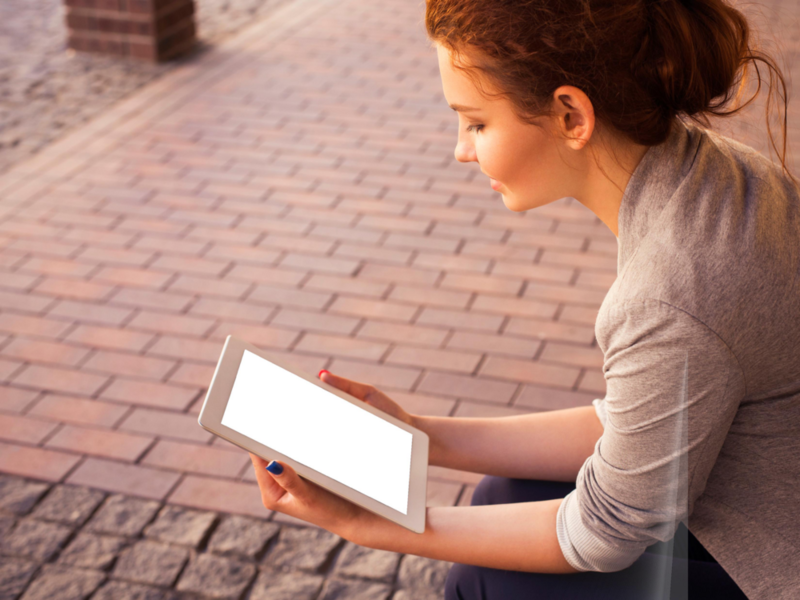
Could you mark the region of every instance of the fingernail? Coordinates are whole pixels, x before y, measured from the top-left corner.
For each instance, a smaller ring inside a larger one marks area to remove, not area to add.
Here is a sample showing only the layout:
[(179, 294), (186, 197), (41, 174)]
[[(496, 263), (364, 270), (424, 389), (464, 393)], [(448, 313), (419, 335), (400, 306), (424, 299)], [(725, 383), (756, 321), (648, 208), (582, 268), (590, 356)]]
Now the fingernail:
[(318, 374), (318, 378), (322, 379), (322, 374), (325, 373), (331, 374), (327, 370), (323, 369)]
[(280, 475), (283, 471), (283, 467), (277, 462), (273, 460), (266, 467), (267, 470), (276, 475)]

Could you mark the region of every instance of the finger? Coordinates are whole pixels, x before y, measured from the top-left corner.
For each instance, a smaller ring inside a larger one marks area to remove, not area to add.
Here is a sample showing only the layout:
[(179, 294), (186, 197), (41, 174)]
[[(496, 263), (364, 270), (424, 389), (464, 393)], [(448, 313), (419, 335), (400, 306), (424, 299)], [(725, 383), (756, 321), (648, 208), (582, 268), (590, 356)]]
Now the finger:
[(254, 454), (250, 453), (251, 460), (254, 467), (254, 472), (262, 495), (262, 499), (266, 507), (270, 508), (266, 505), (276, 501), (285, 494), (285, 490), (278, 484), (276, 480), (271, 477), (265, 468), (269, 462)]
[(294, 469), (288, 464), (273, 460), (267, 466), (265, 470), (283, 489), (297, 499), (302, 501), (307, 500), (310, 492), (306, 483), (302, 480)]
[(320, 379), (324, 382), (329, 384), (347, 393), (360, 399), (364, 399), (374, 388), (370, 385), (358, 382), (336, 375), (332, 374), (326, 370), (322, 370), (319, 374)]

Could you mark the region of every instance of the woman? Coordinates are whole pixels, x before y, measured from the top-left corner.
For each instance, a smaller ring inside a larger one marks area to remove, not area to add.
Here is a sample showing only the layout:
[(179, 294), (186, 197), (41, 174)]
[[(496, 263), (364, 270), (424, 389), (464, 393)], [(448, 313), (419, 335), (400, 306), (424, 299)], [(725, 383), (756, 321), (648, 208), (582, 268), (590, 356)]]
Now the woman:
[(774, 600), (800, 597), (800, 528), (795, 518), (800, 489), (800, 193), (786, 167), (784, 142), (781, 169), (745, 146), (695, 126), (688, 119), (728, 113), (744, 69), (759, 62), (769, 70), (772, 82), (784, 82), (770, 58), (751, 50), (746, 18), (722, 1), (636, 0), (533, 1), (475, 0), (428, 0), (426, 25), (437, 50), (444, 95), (460, 119), (456, 159), (478, 164), (511, 211), (530, 210), (563, 197), (574, 197), (595, 213), (619, 239), (618, 274), (599, 311), (595, 333), (605, 359), (606, 397), (586, 407), (497, 419), (438, 418), (410, 415), (376, 388), (322, 372), (323, 380), (430, 434), (430, 464), (486, 474), (468, 507), (428, 508), (426, 533), (418, 535), (365, 511), (297, 476), (289, 466), (252, 457), (265, 506), (314, 523), (361, 545), (453, 561), (446, 588), (447, 599), (685, 598), (688, 590), (700, 598)]

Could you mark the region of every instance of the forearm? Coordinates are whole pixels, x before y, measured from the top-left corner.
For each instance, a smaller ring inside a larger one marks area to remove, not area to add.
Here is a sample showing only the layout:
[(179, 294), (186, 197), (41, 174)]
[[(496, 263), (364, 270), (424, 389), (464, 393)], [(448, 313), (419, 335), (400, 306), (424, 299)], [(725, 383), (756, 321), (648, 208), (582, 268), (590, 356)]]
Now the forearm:
[(415, 426), (429, 434), (431, 442), (428, 463), (449, 468), (503, 477), (560, 481), (574, 481), (581, 466), (593, 452), (595, 444), (604, 431), (593, 406), (588, 406), (509, 417), (493, 418), (467, 418), (415, 416)]
[(345, 532), (345, 537), (358, 544), (372, 548), (422, 556), (434, 559), (499, 569), (541, 573), (577, 573), (567, 562), (560, 548), (556, 532), (556, 515), (563, 498), (548, 501), (459, 507), (428, 507), (426, 514), (426, 531), (422, 534), (417, 534), (382, 517), (370, 513), (354, 532)]

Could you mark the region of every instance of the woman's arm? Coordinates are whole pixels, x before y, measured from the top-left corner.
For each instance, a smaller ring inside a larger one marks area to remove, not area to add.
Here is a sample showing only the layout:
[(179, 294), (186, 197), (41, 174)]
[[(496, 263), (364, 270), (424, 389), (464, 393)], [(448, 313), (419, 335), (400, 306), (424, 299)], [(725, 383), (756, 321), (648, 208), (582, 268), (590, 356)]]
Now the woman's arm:
[(361, 545), (377, 549), (413, 554), (435, 559), (499, 569), (541, 573), (576, 573), (563, 556), (556, 533), (556, 516), (563, 498), (545, 501), (509, 504), (459, 507), (428, 507), (426, 513), (426, 528), (424, 534), (417, 534), (377, 515), (365, 511), (354, 530), (337, 532), (347, 539)]
[(581, 466), (593, 452), (595, 444), (603, 433), (603, 427), (592, 406), (497, 418), (476, 418), (436, 417), (411, 415), (383, 392), (371, 385), (351, 380), (323, 370), (319, 376), (325, 382), (427, 433), (430, 437), (429, 464), (474, 472), (516, 478), (542, 479), (556, 481), (574, 481)]
[(423, 534), (415, 533), (367, 510), (299, 476), (290, 465), (276, 461), (271, 470), (267, 470), (267, 460), (250, 454), (265, 507), (314, 524), (357, 544), (373, 548), (417, 555), (437, 559), (502, 569), (547, 573), (571, 573), (576, 572), (564, 558), (556, 534), (556, 517), (562, 499), (514, 504), (460, 507), (430, 507), (426, 509), (426, 528)]
[(413, 425), (428, 434), (430, 439), (429, 463), (449, 468), (504, 477), (558, 481), (575, 481), (581, 466), (593, 452), (597, 441), (603, 433), (603, 428), (593, 406), (589, 406), (498, 418), (470, 418), (413, 416)]

